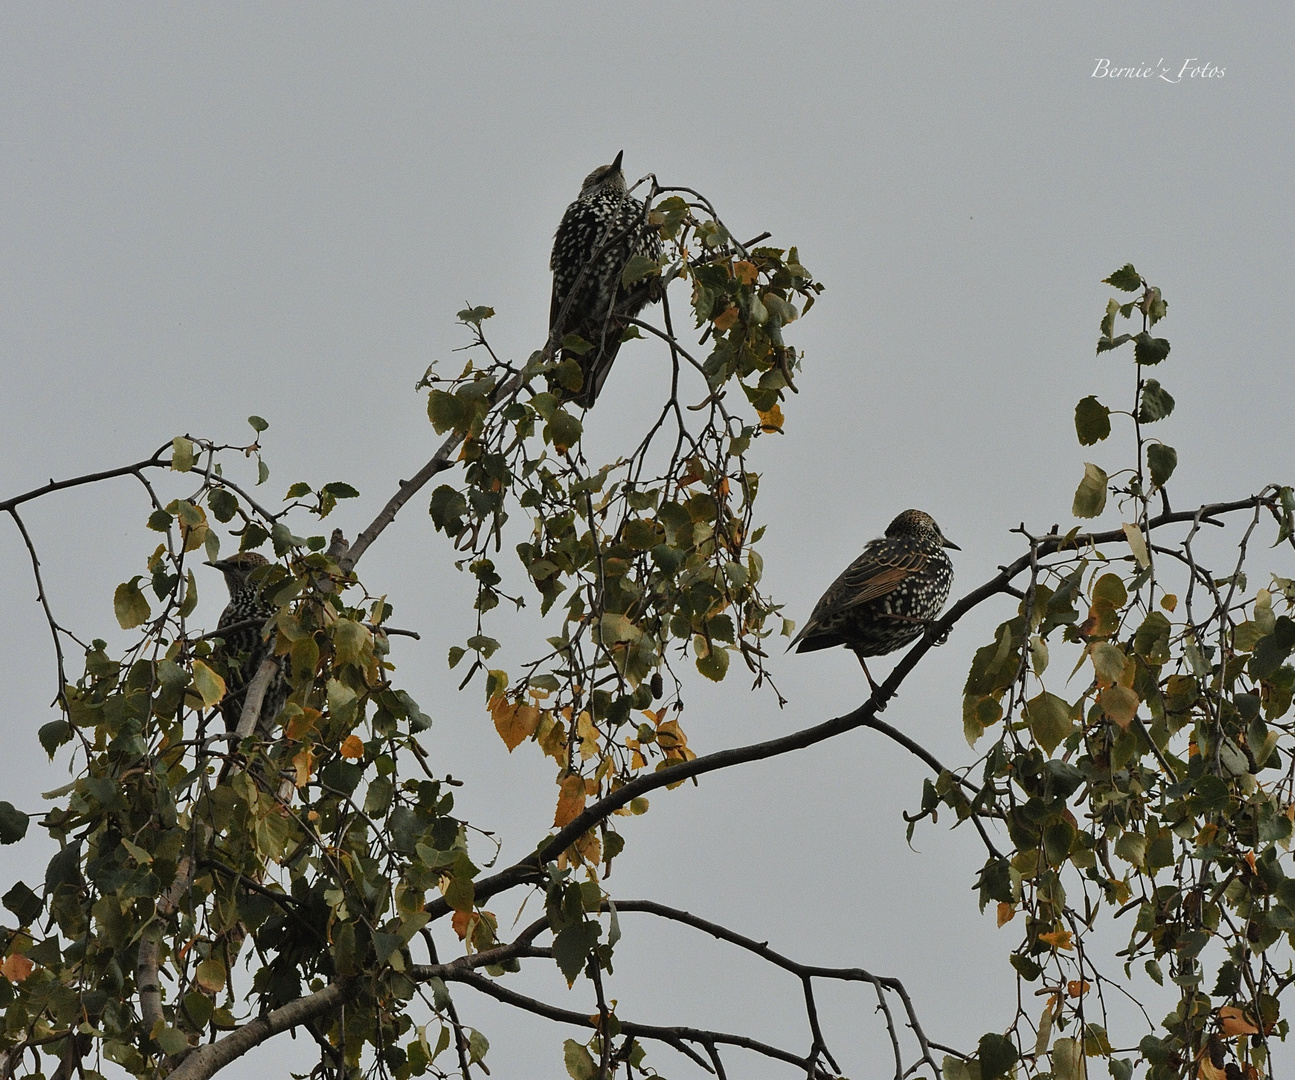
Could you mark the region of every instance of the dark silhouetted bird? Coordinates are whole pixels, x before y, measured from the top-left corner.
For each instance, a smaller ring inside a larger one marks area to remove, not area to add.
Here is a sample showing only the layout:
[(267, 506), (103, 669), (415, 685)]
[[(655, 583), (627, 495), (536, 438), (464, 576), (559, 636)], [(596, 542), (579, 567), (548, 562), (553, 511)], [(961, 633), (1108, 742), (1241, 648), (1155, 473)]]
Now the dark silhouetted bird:
[(554, 275), (549, 328), (559, 347), (566, 336), (575, 333), (593, 347), (582, 355), (562, 349), (561, 358), (573, 357), (579, 365), (584, 379), (579, 390), (567, 396), (586, 409), (593, 405), (615, 359), (628, 318), (634, 317), (649, 303), (660, 300), (662, 289), (659, 273), (632, 282), (628, 287), (622, 284), (623, 270), (636, 254), (654, 260), (660, 259), (661, 245), (659, 230), (648, 224), (644, 203), (629, 194), (621, 167), (623, 150), (610, 165), (601, 166), (585, 177), (579, 197), (567, 207), (556, 233), (550, 263)]
[[(278, 607), (261, 596), (258, 582), (248, 580), (256, 569), (267, 565), (267, 560), (257, 553), (244, 551), (208, 564), (223, 572), (230, 598), (218, 621), (217, 629), (222, 631), (222, 643), (212, 654), (222, 662), (227, 692), (219, 706), (228, 731), (237, 730), (245, 700), (247, 687), (266, 658), (273, 656), (273, 638), (267, 642), (262, 636), (265, 622), (277, 612)], [(268, 736), (271, 723), (286, 702), (288, 687), (285, 670), (286, 660), (280, 659), (277, 672), (266, 691), (254, 733), (261, 737)]]
[(925, 512), (909, 509), (898, 515), (888, 526), (883, 537), (869, 542), (862, 553), (831, 585), (814, 608), (809, 620), (790, 645), (803, 653), (842, 645), (855, 653), (874, 693), (877, 688), (863, 658), (891, 653), (917, 639), (941, 611), (951, 588), (954, 567), (943, 549), (958, 546), (945, 538), (936, 522)]

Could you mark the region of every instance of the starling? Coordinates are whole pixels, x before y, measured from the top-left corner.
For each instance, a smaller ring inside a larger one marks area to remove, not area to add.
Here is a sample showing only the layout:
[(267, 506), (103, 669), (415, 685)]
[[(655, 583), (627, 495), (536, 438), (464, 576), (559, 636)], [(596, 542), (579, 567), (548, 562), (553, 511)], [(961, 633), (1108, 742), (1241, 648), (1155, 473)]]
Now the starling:
[(909, 509), (897, 516), (888, 526), (883, 537), (869, 542), (860, 556), (831, 584), (815, 607), (806, 625), (791, 643), (800, 653), (842, 645), (855, 653), (875, 694), (877, 688), (863, 658), (891, 653), (917, 639), (940, 612), (948, 596), (953, 578), (952, 563), (942, 548), (959, 548), (944, 537), (935, 521), (925, 512)]
[[(262, 597), (258, 584), (248, 579), (257, 568), (267, 565), (267, 559), (254, 552), (239, 552), (226, 559), (207, 563), (223, 573), (231, 599), (218, 619), (218, 630), (230, 629), (222, 635), (222, 644), (213, 654), (223, 662), (227, 693), (219, 705), (228, 731), (236, 731), (241, 717), (246, 689), (264, 660), (272, 655), (273, 642), (263, 640), (263, 623), (277, 613), (279, 607)], [(278, 672), (267, 688), (259, 717), (254, 730), (261, 738), (268, 735), (271, 722), (286, 702), (288, 691), (284, 661), (280, 660)]]
[(637, 315), (647, 304), (662, 298), (661, 276), (654, 274), (623, 286), (622, 272), (636, 254), (656, 261), (661, 256), (659, 231), (648, 223), (644, 203), (629, 194), (621, 167), (622, 150), (611, 164), (598, 167), (585, 178), (579, 197), (567, 207), (556, 233), (550, 263), (554, 275), (550, 317), (550, 337), (560, 347), (565, 336), (575, 334), (593, 346), (582, 355), (568, 348), (561, 351), (561, 359), (573, 358), (579, 365), (583, 378), (579, 391), (568, 397), (583, 408), (592, 407), (614, 361), (629, 319)]

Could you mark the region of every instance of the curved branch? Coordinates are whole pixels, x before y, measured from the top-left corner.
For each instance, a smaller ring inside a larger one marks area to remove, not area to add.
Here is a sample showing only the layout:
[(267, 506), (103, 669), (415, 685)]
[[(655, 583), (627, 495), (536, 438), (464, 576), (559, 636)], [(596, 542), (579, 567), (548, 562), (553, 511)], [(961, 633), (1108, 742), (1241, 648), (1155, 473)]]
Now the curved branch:
[[(618, 1019), (617, 1023), (621, 1034), (664, 1042), (687, 1056), (709, 1072), (711, 1068), (687, 1043), (695, 1043), (705, 1048), (713, 1044), (733, 1045), (805, 1069), (810, 1063), (810, 1059), (745, 1036), (682, 1026), (647, 1025)], [(501, 1002), (549, 1019), (589, 1029), (597, 1029), (598, 1013), (586, 1014), (561, 1008), (517, 993), (476, 972), (461, 970), (452, 976), (453, 981), (462, 982)], [(816, 1064), (812, 1070), (815, 1077), (831, 1080), (831, 1075)]]
[[(914, 753), (933, 768), (944, 771), (937, 760), (902, 732), (877, 719), (877, 713), (882, 710), (926, 653), (945, 638), (962, 617), (988, 599), (1011, 591), (1011, 581), (1031, 566), (1031, 560), (1065, 550), (1128, 540), (1122, 528), (1101, 532), (1069, 535), (1051, 534), (1033, 539), (1032, 551), (1000, 568), (999, 573), (955, 602), (901, 658), (870, 698), (851, 712), (779, 738), (710, 753), (634, 779), (589, 806), (569, 824), (542, 842), (531, 856), (475, 883), (475, 895), (480, 901), (516, 885), (537, 881), (542, 866), (556, 857), (592, 827), (645, 793), (714, 771), (778, 756), (817, 744), (856, 728), (867, 727), (879, 731)], [(1166, 512), (1150, 520), (1148, 528), (1207, 519), (1218, 515), (1275, 503), (1275, 497), (1262, 493), (1240, 500), (1205, 505), (1194, 511)], [(451, 910), (443, 897), (436, 897), (425, 906), (433, 919), (444, 917)]]
[(170, 461), (161, 457), (161, 453), (172, 445), (168, 443), (149, 458), (133, 464), (60, 481), (51, 480), (45, 485), (5, 500), (0, 500), (0, 512), (7, 512), (26, 502), (34, 500), (56, 491), (96, 483), (102, 480), (131, 475), (145, 468), (170, 467)]

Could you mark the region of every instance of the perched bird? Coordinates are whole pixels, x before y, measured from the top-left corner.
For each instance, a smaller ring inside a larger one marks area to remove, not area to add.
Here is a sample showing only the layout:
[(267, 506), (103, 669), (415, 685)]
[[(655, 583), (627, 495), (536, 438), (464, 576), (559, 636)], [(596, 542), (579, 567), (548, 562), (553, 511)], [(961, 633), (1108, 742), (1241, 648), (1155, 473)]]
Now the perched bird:
[(623, 270), (636, 254), (655, 260), (661, 257), (659, 230), (648, 224), (644, 203), (629, 194), (621, 167), (622, 150), (611, 164), (598, 167), (585, 178), (579, 197), (567, 207), (556, 233), (550, 261), (553, 279), (549, 332), (559, 346), (566, 335), (576, 334), (594, 347), (582, 355), (562, 349), (562, 360), (572, 356), (580, 365), (584, 382), (569, 399), (586, 409), (593, 406), (617, 354), (627, 318), (635, 317), (647, 304), (661, 299), (661, 277), (656, 273), (623, 286)]
[(875, 694), (877, 687), (868, 670), (864, 657), (888, 654), (916, 640), (939, 614), (949, 594), (954, 570), (944, 548), (960, 549), (945, 537), (934, 520), (922, 511), (910, 509), (898, 515), (887, 528), (884, 536), (867, 543), (862, 554), (835, 580), (815, 606), (809, 620), (790, 645), (802, 653), (842, 645), (855, 653)]
[[(262, 635), (265, 621), (278, 612), (278, 607), (261, 596), (259, 584), (248, 579), (257, 568), (267, 565), (267, 560), (256, 552), (244, 551), (225, 559), (207, 563), (223, 573), (230, 597), (229, 602), (221, 614), (217, 626), (223, 642), (212, 654), (222, 662), (227, 692), (219, 706), (228, 732), (237, 730), (245, 700), (247, 687), (266, 658), (273, 655), (273, 640), (265, 641)], [(267, 736), (272, 721), (284, 705), (289, 690), (285, 671), (286, 661), (281, 659), (276, 673), (265, 693), (255, 731), (261, 737)]]

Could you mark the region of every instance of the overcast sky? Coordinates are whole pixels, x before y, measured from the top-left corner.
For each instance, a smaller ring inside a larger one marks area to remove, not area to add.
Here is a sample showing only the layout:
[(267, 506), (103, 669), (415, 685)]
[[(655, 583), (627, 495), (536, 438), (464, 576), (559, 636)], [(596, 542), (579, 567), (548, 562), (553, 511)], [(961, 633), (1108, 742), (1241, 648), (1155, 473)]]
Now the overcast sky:
[[(1173, 351), (1160, 376), (1179, 404), (1159, 434), (1180, 451), (1175, 505), (1242, 496), (1292, 474), (1292, 7), (1288, 4), (443, 4), (5, 4), (0, 21), (0, 495), (140, 458), (181, 431), (239, 443), (251, 412), (268, 418), (269, 499), (297, 480), (348, 480), (364, 493), (334, 516), (351, 536), (437, 445), (414, 380), (467, 339), (453, 318), (465, 302), (495, 306), (491, 340), (501, 354), (521, 359), (544, 341), (552, 232), (585, 173), (623, 149), (626, 172), (705, 191), (737, 233), (794, 245), (828, 291), (788, 337), (807, 355), (784, 435), (757, 444), (769, 588), (801, 623), (828, 582), (901, 509), (927, 509), (957, 544), (955, 596), (1019, 553), (1011, 526), (1065, 524), (1085, 459), (1120, 468), (1128, 441), (1079, 448), (1071, 421), (1075, 401), (1091, 392), (1116, 405), (1132, 396), (1127, 359), (1092, 356), (1108, 273), (1128, 260), (1165, 292)], [(917, 808), (924, 768), (875, 733), (859, 732), (826, 746), (656, 796), (651, 814), (632, 823), (610, 884), (615, 897), (652, 897), (724, 922), (799, 959), (903, 976), (934, 1040), (965, 1047), (1011, 1018), (1008, 954), (1018, 935), (979, 915), (969, 886), (984, 855), (971, 832), (926, 824), (908, 849), (900, 810)], [(472, 690), (456, 695), (445, 652), (469, 633), (468, 588), (418, 498), (361, 565), (366, 581), (423, 640), (395, 643), (398, 676), (435, 720), (426, 741), (438, 768), (467, 780), (458, 804), (473, 823), (501, 835), (505, 862), (531, 850), (553, 813), (552, 765), (526, 747), (509, 757)], [(798, 987), (691, 933), (627, 915), (611, 991), (626, 1018), (737, 1030), (805, 1049)], [(59, 618), (84, 636), (113, 636), (112, 588), (140, 571), (152, 547), (141, 490), (125, 482), (45, 501), (27, 511)], [(35, 743), (54, 688), (51, 652), (20, 538), (0, 522), (0, 672), (9, 760), (3, 797), (32, 812), (67, 775)], [(734, 677), (721, 688), (689, 687), (685, 725), (699, 753), (804, 727), (858, 705), (864, 686), (854, 658), (840, 651), (776, 659), (786, 710)], [(973, 759), (960, 733), (960, 687), (972, 652), (1011, 610), (1000, 604), (964, 621), (885, 714), (951, 763)], [(610, 454), (652, 414), (664, 356), (648, 342), (626, 346), (588, 425), (590, 442)], [(461, 1009), (491, 1040), (494, 1077), (560, 1075), (562, 1030), (514, 1017), (460, 990)], [(865, 992), (826, 990), (829, 1037), (847, 1076), (875, 1075), (891, 1052)], [(38, 840), (3, 852), (3, 879), (40, 880), (48, 852)], [(583, 984), (569, 996), (546, 970), (520, 983), (576, 1009), (593, 1003)], [(308, 1067), (309, 1047), (283, 1039), (258, 1054), (269, 1068)], [(222, 589), (212, 573), (199, 611), (214, 625)], [(1093, 77), (1104, 58), (1113, 69), (1149, 66), (1152, 78)], [(692, 1068), (665, 1049), (648, 1058), (671, 1077)], [(789, 1075), (745, 1059), (729, 1075)], [(495, 904), (505, 926), (519, 899)]]

